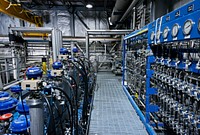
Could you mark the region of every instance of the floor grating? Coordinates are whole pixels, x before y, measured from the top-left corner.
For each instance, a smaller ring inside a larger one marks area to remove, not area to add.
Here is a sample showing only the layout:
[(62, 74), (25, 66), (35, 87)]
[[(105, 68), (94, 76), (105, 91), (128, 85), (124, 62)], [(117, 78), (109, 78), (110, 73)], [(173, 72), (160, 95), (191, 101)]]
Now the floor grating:
[(146, 131), (144, 126), (140, 120), (138, 115), (136, 113), (124, 92), (122, 88), (121, 81), (120, 77), (108, 72), (99, 72), (97, 76), (97, 86), (98, 88), (95, 94), (92, 113), (91, 118), (90, 124), (89, 135), (144, 135), (148, 134)]

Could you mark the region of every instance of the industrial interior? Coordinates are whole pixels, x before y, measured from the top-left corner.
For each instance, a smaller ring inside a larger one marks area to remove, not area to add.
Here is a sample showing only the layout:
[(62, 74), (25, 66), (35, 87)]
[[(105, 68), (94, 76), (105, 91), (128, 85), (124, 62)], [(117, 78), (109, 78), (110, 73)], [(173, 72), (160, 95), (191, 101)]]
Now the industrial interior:
[(149, 135), (200, 135), (200, 36), (200, 0), (0, 0), (0, 135)]

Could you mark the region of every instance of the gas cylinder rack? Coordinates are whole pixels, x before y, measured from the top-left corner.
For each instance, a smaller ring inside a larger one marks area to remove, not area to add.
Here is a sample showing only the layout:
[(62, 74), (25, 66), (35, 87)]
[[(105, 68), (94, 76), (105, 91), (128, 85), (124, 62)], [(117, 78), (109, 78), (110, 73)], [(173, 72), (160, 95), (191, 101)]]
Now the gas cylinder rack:
[[(158, 111), (158, 106), (151, 103), (150, 102), (150, 97), (151, 95), (156, 93), (155, 89), (150, 87), (150, 79), (152, 75), (153, 72), (151, 68), (151, 65), (155, 58), (154, 57), (151, 51), (149, 46), (147, 45), (148, 37), (147, 38), (148, 30), (148, 26), (146, 26), (141, 29), (134, 32), (126, 36), (125, 35), (123, 46), (123, 86), (124, 90), (136, 111), (140, 117), (146, 128), (150, 135), (151, 134), (156, 134), (152, 127), (150, 126), (151, 120), (156, 121), (157, 124), (160, 124), (152, 114), (153, 113), (157, 111)], [(152, 116), (152, 119), (149, 117)]]
[[(140, 36), (144, 35), (143, 29), (134, 32), (124, 38), (123, 65), (123, 86), (125, 91), (147, 129), (150, 134), (155, 134), (155, 131), (161, 131), (168, 134), (193, 134), (197, 135), (200, 134), (200, 105), (199, 101), (200, 97), (199, 77), (200, 71), (200, 15), (200, 0), (194, 0), (171, 12), (157, 19), (148, 25), (147, 38)], [(138, 47), (139, 43), (143, 45)], [(153, 131), (151, 127), (153, 127)]]
[(156, 59), (153, 67), (154, 71), (154, 74), (151, 80), (152, 85), (157, 88), (158, 93), (155, 98), (159, 108), (158, 116), (162, 119), (165, 127), (175, 134), (193, 134), (197, 135), (200, 134), (200, 105), (199, 101), (200, 97), (199, 80), (200, 67), (200, 62), (199, 58), (200, 54), (200, 15), (200, 0), (195, 0), (177, 9), (172, 12), (165, 15), (158, 19), (153, 23), (151, 28), (148, 32), (149, 36), (148, 43), (150, 45)]

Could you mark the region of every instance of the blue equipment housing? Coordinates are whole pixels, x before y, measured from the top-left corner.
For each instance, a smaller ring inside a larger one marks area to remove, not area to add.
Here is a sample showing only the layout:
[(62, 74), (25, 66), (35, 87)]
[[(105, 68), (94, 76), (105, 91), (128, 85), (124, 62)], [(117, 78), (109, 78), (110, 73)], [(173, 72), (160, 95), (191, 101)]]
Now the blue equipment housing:
[(65, 55), (69, 53), (67, 49), (65, 48), (60, 48), (60, 54)]
[[(25, 100), (23, 100), (23, 105), (22, 102), (18, 102), (16, 109), (20, 114), (28, 114), (29, 112), (29, 106), (27, 105)], [(24, 106), (24, 107), (23, 108), (23, 106)]]
[(15, 98), (9, 97), (5, 97), (7, 98), (1, 101), (0, 102), (0, 113), (7, 112), (10, 110), (14, 109), (16, 107), (18, 100)]
[(26, 75), (28, 79), (37, 79), (38, 77), (42, 77), (43, 72), (41, 68), (37, 67), (30, 67), (32, 68), (28, 68), (26, 72)]
[(17, 134), (22, 133), (26, 133), (27, 131), (27, 129), (30, 125), (30, 118), (31, 117), (27, 116), (28, 122), (29, 123), (27, 123), (25, 115), (20, 115), (22, 116), (18, 116), (20, 117), (16, 119), (11, 122), (10, 129), (12, 133), (16, 133)]
[(7, 92), (0, 92), (0, 98), (5, 97), (9, 97), (9, 93)]
[(74, 52), (72, 53), (78, 53), (78, 48), (77, 47), (73, 47), (72, 51)]
[(21, 86), (17, 85), (12, 86), (10, 88), (11, 92), (17, 93), (22, 91)]
[(60, 69), (64, 66), (63, 65), (60, 61), (55, 61), (57, 62), (54, 62), (52, 66), (54, 70), (55, 69)]

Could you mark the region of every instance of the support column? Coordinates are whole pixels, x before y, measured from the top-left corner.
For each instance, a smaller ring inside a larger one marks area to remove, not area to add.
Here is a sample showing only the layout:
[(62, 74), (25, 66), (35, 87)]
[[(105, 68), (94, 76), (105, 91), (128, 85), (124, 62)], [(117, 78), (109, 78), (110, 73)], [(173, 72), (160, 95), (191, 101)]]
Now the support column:
[(86, 33), (86, 58), (90, 59), (89, 58), (89, 35), (87, 31)]
[(75, 19), (74, 15), (74, 11), (73, 9), (72, 14), (70, 14), (70, 21), (71, 35), (73, 37), (75, 37), (75, 20), (73, 19)]

